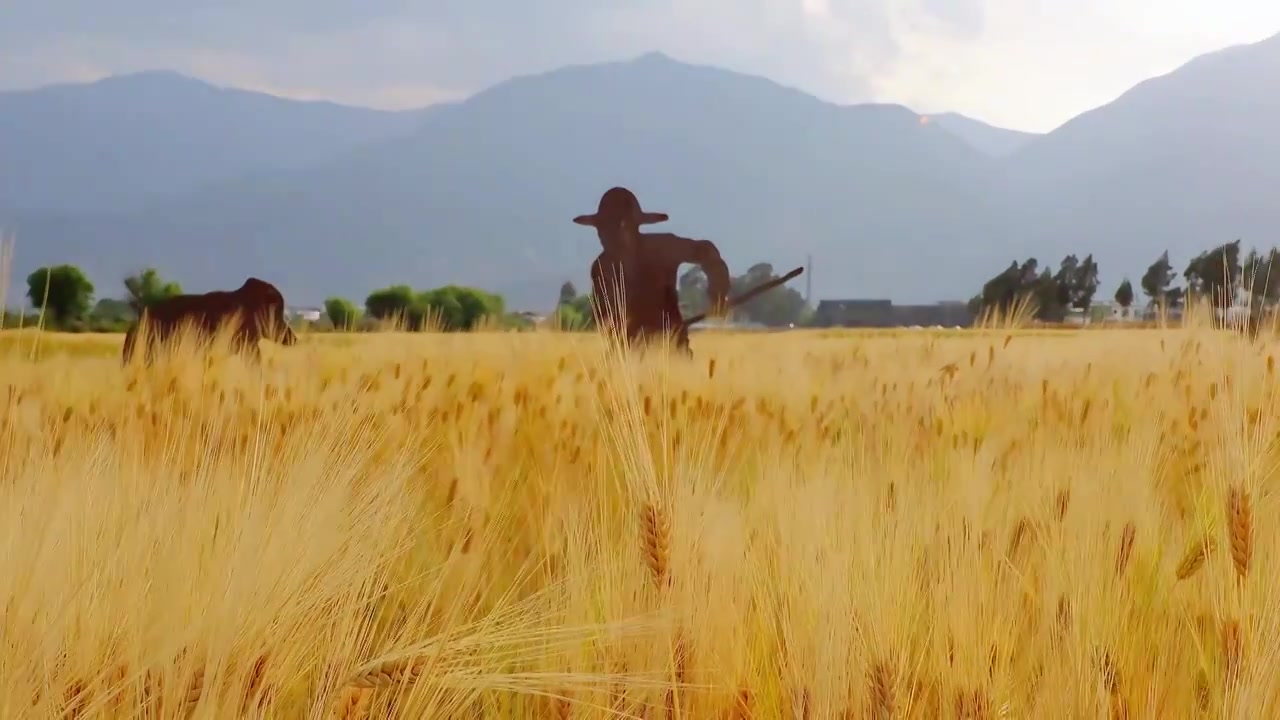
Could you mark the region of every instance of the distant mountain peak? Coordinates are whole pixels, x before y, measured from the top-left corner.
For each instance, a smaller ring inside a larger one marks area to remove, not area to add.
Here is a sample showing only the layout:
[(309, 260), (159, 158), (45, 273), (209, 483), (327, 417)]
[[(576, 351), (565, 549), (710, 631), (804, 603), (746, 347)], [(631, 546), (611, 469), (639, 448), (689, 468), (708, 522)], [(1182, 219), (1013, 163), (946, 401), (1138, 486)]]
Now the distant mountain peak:
[(653, 50), (644, 53), (634, 58), (632, 62), (639, 63), (670, 63), (683, 64), (661, 51)]
[(157, 68), (155, 69), (146, 69), (125, 73), (121, 73), (104, 78), (104, 80), (119, 79), (157, 79), (180, 80), (195, 82), (204, 82), (200, 80), (172, 69)]
[(202, 79), (187, 75), (174, 70), (166, 69), (147, 69), (137, 71), (106, 76), (98, 80), (86, 84), (100, 86), (136, 84), (195, 87), (194, 86), (214, 87), (212, 84)]

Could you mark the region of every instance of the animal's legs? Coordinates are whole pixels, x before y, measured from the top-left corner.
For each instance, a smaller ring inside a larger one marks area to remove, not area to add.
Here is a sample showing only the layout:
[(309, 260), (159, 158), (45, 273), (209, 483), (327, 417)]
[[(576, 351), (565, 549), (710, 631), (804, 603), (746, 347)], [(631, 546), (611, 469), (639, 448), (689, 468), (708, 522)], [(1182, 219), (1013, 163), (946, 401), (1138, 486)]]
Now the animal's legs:
[(137, 336), (137, 326), (133, 325), (126, 332), (122, 349), (122, 364), (128, 365), (134, 353)]

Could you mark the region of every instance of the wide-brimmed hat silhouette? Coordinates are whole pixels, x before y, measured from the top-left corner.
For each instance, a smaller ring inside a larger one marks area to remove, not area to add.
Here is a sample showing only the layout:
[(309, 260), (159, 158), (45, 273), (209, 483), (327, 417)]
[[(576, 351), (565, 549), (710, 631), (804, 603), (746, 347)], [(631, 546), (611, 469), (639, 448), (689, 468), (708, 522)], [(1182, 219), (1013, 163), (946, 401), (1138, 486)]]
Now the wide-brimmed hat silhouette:
[(614, 226), (626, 217), (633, 220), (636, 225), (655, 224), (669, 220), (668, 214), (643, 211), (636, 196), (629, 190), (623, 187), (613, 187), (605, 192), (600, 199), (597, 212), (589, 215), (581, 215), (574, 218), (574, 223), (593, 227)]

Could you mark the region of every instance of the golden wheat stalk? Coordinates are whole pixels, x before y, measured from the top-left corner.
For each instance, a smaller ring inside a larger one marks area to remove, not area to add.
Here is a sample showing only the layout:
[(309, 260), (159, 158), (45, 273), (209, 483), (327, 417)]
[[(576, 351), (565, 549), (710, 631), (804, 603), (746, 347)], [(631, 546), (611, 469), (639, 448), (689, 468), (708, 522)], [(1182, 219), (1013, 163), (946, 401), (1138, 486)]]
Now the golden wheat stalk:
[(671, 684), (664, 695), (664, 705), (667, 717), (673, 720), (678, 717), (685, 717), (688, 713), (682, 709), (688, 704), (683, 695), (684, 687), (687, 683), (687, 661), (689, 649), (682, 632), (677, 629), (672, 646), (671, 665)]
[(348, 686), (341, 691), (338, 700), (334, 703), (331, 715), (334, 720), (364, 720), (369, 717), (373, 694), (373, 688), (367, 688)]
[(1136, 527), (1131, 521), (1126, 524), (1122, 530), (1120, 542), (1116, 560), (1116, 572), (1118, 576), (1122, 576), (1125, 572), (1132, 556), (1133, 551), (1136, 538)]
[(1055, 497), (1055, 507), (1057, 520), (1061, 522), (1064, 519), (1070, 504), (1071, 495), (1070, 488), (1065, 488), (1058, 491)]
[(1223, 622), (1222, 633), (1222, 648), (1224, 668), (1227, 686), (1233, 685), (1239, 679), (1244, 653), (1244, 640), (1239, 623), (1234, 619), (1230, 619)]
[(1007, 556), (1011, 559), (1015, 558), (1020, 548), (1024, 542), (1033, 531), (1030, 521), (1026, 517), (1022, 517), (1016, 525), (1012, 533), (1008, 545), (1007, 552)]
[(894, 716), (896, 707), (895, 686), (895, 674), (891, 665), (883, 660), (873, 664), (868, 671), (868, 716), (870, 720), (888, 720)]
[(1132, 717), (1128, 700), (1122, 695), (1117, 692), (1112, 692), (1109, 696), (1109, 720), (1128, 720)]
[(1208, 712), (1211, 699), (1211, 690), (1207, 675), (1203, 669), (1197, 671), (1194, 690), (1196, 699), (1196, 705), (1198, 710), (1203, 713)]
[(642, 530), (642, 546), (646, 564), (657, 589), (665, 588), (669, 582), (670, 527), (668, 515), (656, 504), (651, 502), (644, 505), (641, 518)]
[(377, 664), (347, 681), (346, 686), (364, 689), (374, 689), (414, 682), (420, 677), (426, 665), (426, 658), (418, 657), (416, 658), (390, 660)]
[(1056, 612), (1056, 630), (1059, 635), (1064, 635), (1072, 629), (1073, 621), (1073, 615), (1070, 602), (1065, 594), (1059, 596)]
[(729, 715), (730, 720), (754, 720), (754, 697), (752, 691), (746, 687), (740, 687), (734, 699)]
[(1188, 579), (1197, 573), (1211, 554), (1216, 548), (1216, 542), (1213, 536), (1206, 536), (1201, 540), (1197, 542), (1189, 548), (1177, 567), (1175, 573), (1179, 581)]
[(1104, 684), (1110, 694), (1116, 694), (1120, 692), (1121, 686), (1121, 680), (1118, 667), (1111, 655), (1108, 651), (1102, 650), (1097, 659), (1098, 667), (1100, 673)]
[(570, 720), (572, 713), (572, 706), (570, 701), (567, 697), (562, 695), (552, 699), (553, 707), (552, 711), (553, 717), (559, 720)]
[(254, 664), (250, 668), (247, 680), (241, 694), (241, 714), (247, 714), (250, 706), (257, 700), (256, 704), (260, 707), (266, 702), (270, 694), (264, 687), (264, 680), (268, 658), (266, 654), (261, 654), (255, 658)]
[(988, 695), (982, 688), (976, 688), (970, 691), (957, 690), (955, 700), (955, 717), (970, 720), (990, 720), (991, 716), (990, 700)]
[(1253, 553), (1253, 529), (1251, 500), (1249, 492), (1238, 487), (1232, 487), (1229, 492), (1227, 503), (1227, 521), (1229, 532), (1231, 557), (1237, 576), (1242, 580), (1247, 579)]

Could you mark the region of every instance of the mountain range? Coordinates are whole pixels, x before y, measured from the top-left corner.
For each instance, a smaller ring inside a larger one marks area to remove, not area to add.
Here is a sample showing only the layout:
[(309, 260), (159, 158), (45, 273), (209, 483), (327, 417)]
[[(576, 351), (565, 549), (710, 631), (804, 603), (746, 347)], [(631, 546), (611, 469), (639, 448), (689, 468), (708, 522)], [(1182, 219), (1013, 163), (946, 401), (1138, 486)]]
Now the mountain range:
[(617, 183), (634, 189), (646, 208), (671, 214), (663, 229), (716, 241), (735, 272), (762, 261), (787, 269), (813, 258), (814, 300), (824, 297), (886, 297), (903, 303), (966, 298), (1014, 258), (1054, 263), (1067, 253), (1095, 254), (1106, 298), (1124, 274), (1135, 279), (1166, 248), (1176, 262), (1227, 240), (1270, 246), (1280, 210), (1271, 197), (1280, 169), (1273, 128), (1280, 117), (1280, 41), (1277, 37), (1204, 55), (1042, 135), (1005, 130), (951, 112), (924, 116), (900, 104), (833, 104), (759, 77), (679, 61), (660, 53), (509, 79), (460, 102), (399, 113), (291, 100), (213, 85), (167, 71), (0, 94), (0, 224), (17, 234), (11, 303), (25, 291), (25, 274), (44, 264), (68, 262), (82, 266), (102, 296), (119, 294), (124, 275), (150, 265), (191, 291), (236, 287), (250, 274), (269, 279), (295, 304), (315, 304), (334, 294), (360, 301), (375, 288), (402, 283), (424, 289), (450, 283), (475, 285), (504, 294), (513, 308), (545, 309), (566, 279), (583, 286), (599, 240), (570, 219), (593, 210), (602, 191)]

